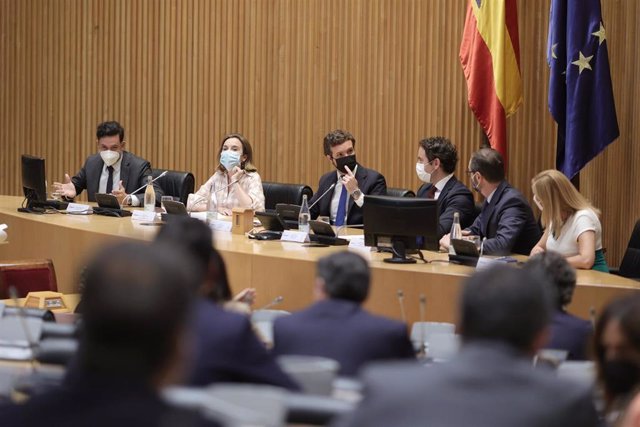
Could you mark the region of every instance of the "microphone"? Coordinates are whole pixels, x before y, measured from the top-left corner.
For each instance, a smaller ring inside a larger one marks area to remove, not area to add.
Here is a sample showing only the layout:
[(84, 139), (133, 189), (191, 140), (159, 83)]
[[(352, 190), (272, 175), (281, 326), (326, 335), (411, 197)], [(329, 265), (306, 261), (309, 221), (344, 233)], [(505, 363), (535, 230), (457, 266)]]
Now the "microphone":
[(37, 344), (33, 338), (30, 330), (27, 324), (26, 318), (27, 316), (24, 309), (20, 304), (18, 299), (18, 295), (15, 286), (10, 286), (8, 290), (10, 297), (15, 305), (17, 309), (17, 316), (20, 322), (21, 329), (23, 330), (27, 344), (31, 353), (29, 360), (33, 373), (37, 373), (37, 367), (35, 359)]
[(309, 209), (310, 209), (316, 205), (323, 197), (333, 189), (335, 188), (336, 184), (337, 183), (333, 183), (330, 187), (317, 198), (309, 207)]
[(284, 297), (282, 296), (278, 296), (275, 298), (269, 303), (259, 309), (260, 310), (264, 310), (279, 304), (284, 300)]
[(420, 294), (419, 300), (420, 316), (420, 348), (419, 355), (426, 356), (426, 341), (425, 320), (426, 302), (426, 298), (424, 294)]
[(402, 290), (398, 288), (397, 295), (398, 301), (399, 303), (402, 321), (406, 323), (406, 316), (404, 304), (404, 295)]
[[(140, 187), (131, 193), (126, 195), (126, 196), (123, 201), (123, 205), (124, 203), (124, 201), (128, 199), (126, 198), (131, 198), (131, 196), (138, 192), (147, 186), (149, 184), (144, 184), (144, 185)], [(169, 171), (164, 171), (157, 177), (151, 180), (151, 184), (152, 183), (166, 175), (168, 172)]]
[(479, 256), (482, 257), (483, 255), (484, 244), (487, 239), (486, 237), (487, 236), (483, 237), (480, 248), (480, 252)]
[[(204, 202), (208, 201), (208, 197), (199, 196), (201, 197), (195, 201), (192, 205), (188, 212), (192, 212), (193, 208), (198, 205)], [(228, 188), (239, 181), (239, 179), (235, 180), (224, 186), (219, 189), (217, 189), (213, 192), (217, 193), (223, 190)]]
[(589, 313), (591, 325), (592, 325), (592, 329), (594, 329), (595, 331), (596, 321), (596, 310), (594, 306), (590, 306)]

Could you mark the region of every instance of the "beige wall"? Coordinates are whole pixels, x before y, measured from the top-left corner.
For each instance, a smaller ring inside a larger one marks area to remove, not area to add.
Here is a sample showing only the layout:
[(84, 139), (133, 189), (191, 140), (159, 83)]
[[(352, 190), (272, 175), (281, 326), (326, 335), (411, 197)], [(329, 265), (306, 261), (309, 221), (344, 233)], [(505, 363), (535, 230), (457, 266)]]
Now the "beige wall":
[[(214, 170), (216, 148), (223, 133), (243, 132), (254, 145), (256, 164), (265, 180), (308, 183), (315, 187), (320, 174), (329, 169), (321, 150), (322, 137), (328, 130), (342, 126), (356, 135), (359, 161), (384, 173), (390, 186), (415, 188), (419, 185), (413, 167), (418, 138), (438, 134), (449, 136), (458, 146), (462, 161), (457, 172), (461, 176), (471, 152), (480, 145), (480, 129), (467, 107), (465, 85), (457, 55), (465, 17), (466, 0), (57, 0), (0, 0), (0, 142), (3, 148), (0, 163), (0, 194), (20, 194), (19, 154), (28, 153), (46, 157), (49, 182), (76, 171), (87, 155), (94, 151), (95, 124), (108, 118), (120, 121), (126, 127), (129, 150), (150, 160), (155, 167), (192, 170), (199, 184)], [(634, 143), (640, 135), (639, 64), (636, 53), (640, 40), (640, 1), (602, 0), (622, 137), (582, 173), (582, 190), (603, 212), (605, 243), (611, 265), (619, 262), (635, 218), (640, 216), (639, 183), (640, 148)], [(554, 166), (555, 128), (547, 111), (548, 70), (544, 61), (549, 0), (520, 0), (519, 11), (525, 103), (508, 123), (510, 144), (510, 182), (529, 195), (529, 180), (537, 171)]]

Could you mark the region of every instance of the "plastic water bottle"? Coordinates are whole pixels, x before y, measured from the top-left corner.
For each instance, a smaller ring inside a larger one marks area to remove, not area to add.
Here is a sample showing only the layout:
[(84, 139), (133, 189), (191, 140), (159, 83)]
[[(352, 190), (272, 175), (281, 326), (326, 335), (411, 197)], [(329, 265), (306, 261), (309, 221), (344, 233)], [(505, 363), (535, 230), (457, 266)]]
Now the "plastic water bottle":
[(156, 197), (154, 188), (152, 182), (153, 179), (152, 176), (147, 176), (147, 183), (144, 196), (144, 211), (155, 212)]
[(450, 237), (449, 254), (456, 255), (455, 250), (450, 242), (454, 239), (462, 239), (462, 233), (460, 223), (459, 212), (454, 212), (453, 222), (452, 227), (450, 233)]
[(310, 230), (310, 224), (309, 226), (310, 216), (310, 212), (306, 193), (303, 197), (302, 205), (301, 206), (298, 221), (298, 230), (304, 232), (308, 234)]
[(212, 184), (208, 198), (207, 205), (207, 210), (206, 219), (208, 224), (211, 225), (216, 221), (218, 217), (216, 192), (214, 188), (213, 184)]

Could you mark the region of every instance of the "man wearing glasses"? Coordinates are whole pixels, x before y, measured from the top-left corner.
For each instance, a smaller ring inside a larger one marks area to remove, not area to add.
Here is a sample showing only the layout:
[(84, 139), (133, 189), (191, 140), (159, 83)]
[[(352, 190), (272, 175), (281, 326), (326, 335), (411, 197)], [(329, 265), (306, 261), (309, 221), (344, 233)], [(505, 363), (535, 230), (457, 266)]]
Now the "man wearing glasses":
[[(505, 180), (504, 162), (499, 152), (489, 148), (483, 148), (472, 155), (467, 172), (470, 176), (473, 189), (481, 193), (485, 199), (481, 212), (471, 226), (462, 231), (462, 235), (477, 235), (482, 239), (486, 238), (483, 244), (483, 253), (490, 255), (506, 255), (513, 253), (528, 255), (533, 247), (541, 237), (542, 233), (535, 219), (530, 205), (521, 193)], [(450, 239), (448, 233), (440, 241), (441, 248), (448, 250)]]
[(320, 216), (329, 216), (332, 223), (338, 226), (347, 225), (363, 225), (362, 207), (364, 203), (364, 195), (386, 195), (387, 188), (384, 176), (375, 170), (365, 168), (356, 162), (355, 144), (356, 140), (349, 132), (341, 130), (334, 130), (324, 137), (324, 155), (337, 171), (328, 172), (320, 178), (317, 191), (309, 202), (310, 206), (317, 202), (311, 209), (311, 215), (314, 219)]

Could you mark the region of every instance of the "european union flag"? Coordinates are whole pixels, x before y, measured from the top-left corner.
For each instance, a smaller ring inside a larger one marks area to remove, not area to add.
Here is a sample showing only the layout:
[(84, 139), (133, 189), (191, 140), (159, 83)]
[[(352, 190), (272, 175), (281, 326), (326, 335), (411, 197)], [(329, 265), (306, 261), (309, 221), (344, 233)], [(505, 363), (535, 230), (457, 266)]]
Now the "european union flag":
[(558, 139), (556, 167), (570, 178), (577, 174), (584, 166), (607, 146), (619, 137), (619, 131), (612, 89), (605, 29), (602, 20), (600, 0), (552, 0), (551, 6), (547, 52), (547, 59), (550, 69), (549, 109), (558, 126)]

